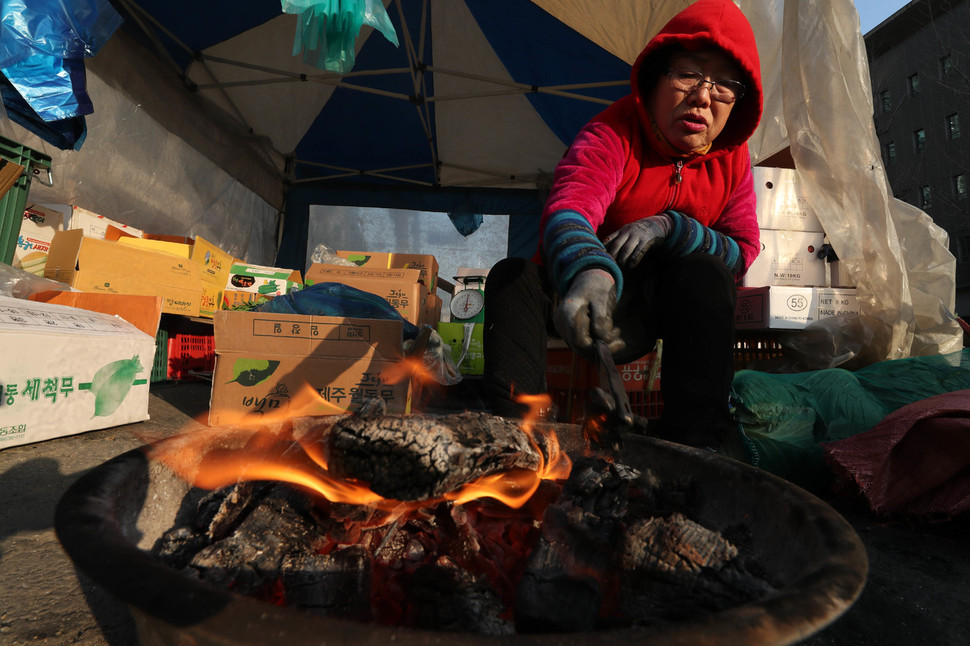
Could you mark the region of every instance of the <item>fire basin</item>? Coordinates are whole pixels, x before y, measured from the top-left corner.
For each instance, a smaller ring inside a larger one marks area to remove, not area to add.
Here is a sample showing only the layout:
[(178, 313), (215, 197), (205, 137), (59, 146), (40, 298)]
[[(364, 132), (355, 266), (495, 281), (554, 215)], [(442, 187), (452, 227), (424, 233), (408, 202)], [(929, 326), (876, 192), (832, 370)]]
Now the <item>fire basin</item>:
[[(588, 646), (592, 643), (621, 645), (698, 644), (778, 645), (798, 642), (826, 627), (850, 607), (864, 587), (868, 565), (863, 545), (849, 524), (822, 501), (785, 481), (753, 467), (702, 451), (645, 437), (626, 436), (621, 461), (639, 471), (653, 486), (683, 492), (681, 513), (711, 530), (745, 535), (745, 558), (774, 579), (774, 590), (763, 598), (713, 613), (651, 626), (570, 633), (566, 632), (496, 636), (394, 627), (318, 616), (291, 607), (275, 605), (235, 594), (179, 573), (150, 554), (153, 544), (175, 524), (190, 486), (160, 462), (149, 460), (142, 449), (125, 453), (87, 473), (66, 492), (56, 509), (55, 528), (59, 541), (79, 569), (131, 608), (142, 644), (326, 644), (333, 646), (394, 643), (403, 646), (455, 643), (468, 645), (517, 644)], [(566, 450), (577, 455), (582, 447), (579, 427), (560, 424), (556, 429)]]

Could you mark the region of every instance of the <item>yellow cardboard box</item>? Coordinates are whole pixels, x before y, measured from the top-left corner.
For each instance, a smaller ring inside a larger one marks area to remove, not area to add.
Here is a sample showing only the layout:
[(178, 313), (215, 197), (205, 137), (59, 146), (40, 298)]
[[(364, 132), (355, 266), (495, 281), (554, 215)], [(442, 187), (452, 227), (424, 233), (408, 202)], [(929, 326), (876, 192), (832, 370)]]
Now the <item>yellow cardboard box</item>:
[(182, 258), (189, 259), (191, 255), (192, 247), (184, 243), (155, 239), (132, 237), (125, 236), (118, 239), (117, 243), (123, 245), (130, 246), (139, 249), (161, 253), (165, 253)]
[(52, 241), (44, 276), (65, 283), (81, 291), (104, 293), (161, 296), (163, 300), (163, 312), (191, 316), (199, 316), (202, 290), (199, 266), (195, 263), (175, 256), (130, 247), (113, 242), (86, 237), (80, 229), (56, 232)]
[(214, 326), (216, 361), (210, 402), (209, 425), (220, 425), (258, 421), (276, 416), (331, 415), (357, 410), (364, 400), (382, 398), (390, 412), (408, 412), (411, 384), (406, 380), (391, 384), (387, 373), (401, 358), (403, 351), (403, 323), (398, 320), (363, 319), (250, 312), (219, 312), (215, 313)]
[(224, 289), (228, 281), (231, 267), (237, 261), (232, 255), (227, 253), (217, 246), (197, 235), (192, 246), (191, 259), (199, 264), (201, 268), (201, 276), (203, 281), (211, 283)]

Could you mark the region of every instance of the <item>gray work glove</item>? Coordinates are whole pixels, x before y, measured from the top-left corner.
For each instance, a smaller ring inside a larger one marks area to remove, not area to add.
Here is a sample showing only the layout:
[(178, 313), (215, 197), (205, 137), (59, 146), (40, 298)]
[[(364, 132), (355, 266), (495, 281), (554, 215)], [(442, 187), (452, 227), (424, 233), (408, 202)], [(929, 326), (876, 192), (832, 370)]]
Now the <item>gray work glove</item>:
[(662, 244), (668, 235), (672, 224), (670, 217), (664, 214), (660, 214), (635, 221), (622, 227), (605, 238), (604, 245), (622, 269), (632, 269), (638, 265), (650, 249)]
[(616, 302), (616, 288), (614, 279), (610, 273), (602, 269), (594, 268), (581, 271), (572, 280), (565, 296), (559, 303), (554, 313), (553, 320), (556, 330), (572, 349), (582, 356), (591, 358), (595, 351), (592, 343), (597, 339), (605, 341), (612, 353), (622, 349), (625, 345), (620, 336), (620, 330), (613, 325), (613, 312)]

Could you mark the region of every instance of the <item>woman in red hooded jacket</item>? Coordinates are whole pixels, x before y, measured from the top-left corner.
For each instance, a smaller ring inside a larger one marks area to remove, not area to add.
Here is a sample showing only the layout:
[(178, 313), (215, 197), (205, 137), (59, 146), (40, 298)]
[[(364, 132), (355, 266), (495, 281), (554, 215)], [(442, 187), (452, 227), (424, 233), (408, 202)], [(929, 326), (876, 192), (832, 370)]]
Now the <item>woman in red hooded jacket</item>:
[(762, 110), (760, 67), (753, 30), (731, 0), (698, 0), (674, 17), (646, 46), (633, 65), (630, 94), (611, 105), (581, 130), (558, 166), (540, 225), (540, 247), (533, 261), (508, 257), (490, 270), (485, 293), (485, 388), (495, 414), (518, 415), (523, 410), (514, 398), (519, 394), (545, 392), (546, 341), (549, 322), (574, 351), (589, 358), (596, 339), (606, 342), (619, 364), (649, 353), (658, 338), (663, 339), (662, 416), (650, 433), (695, 446), (719, 446), (734, 427), (728, 407), (733, 368), (735, 285), (761, 249), (747, 142), (757, 126)]

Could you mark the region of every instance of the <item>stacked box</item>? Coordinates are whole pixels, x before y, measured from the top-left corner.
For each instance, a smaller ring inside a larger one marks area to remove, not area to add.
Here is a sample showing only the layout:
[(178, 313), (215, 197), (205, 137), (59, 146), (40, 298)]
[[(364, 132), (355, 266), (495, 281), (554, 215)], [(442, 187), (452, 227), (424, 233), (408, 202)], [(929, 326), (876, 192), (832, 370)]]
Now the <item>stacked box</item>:
[(435, 256), (428, 254), (418, 254), (383, 252), (368, 252), (337, 250), (334, 254), (349, 261), (360, 267), (370, 269), (416, 269), (420, 272), (418, 281), (424, 285), (429, 293), (434, 294), (437, 286), (438, 264)]
[(0, 449), (148, 419), (149, 381), (155, 347), (155, 338), (117, 316), (66, 306), (0, 296), (0, 353), (5, 358), (0, 364)]
[(757, 287), (773, 285), (788, 286), (823, 286), (827, 285), (825, 260), (818, 256), (824, 241), (824, 230), (810, 202), (799, 187), (797, 173), (794, 169), (756, 167), (752, 169), (757, 202), (756, 211), (761, 234), (761, 251), (744, 276), (742, 284), (747, 287)]
[(51, 242), (55, 233), (63, 229), (63, 214), (56, 210), (34, 204), (28, 206), (24, 211), (17, 245), (14, 252), (12, 265), (25, 271), (43, 277)]
[(289, 269), (234, 262), (230, 268), (223, 292), (222, 309), (251, 308), (279, 295), (283, 295), (300, 288), (303, 283), (299, 271)]
[(92, 212), (86, 209), (72, 205), (68, 229), (81, 229), (86, 237), (104, 240), (107, 236), (109, 227), (114, 227), (126, 235), (136, 237), (142, 237), (144, 232), (139, 229)]
[(437, 331), (443, 342), (450, 347), (452, 358), (457, 365), (460, 373), (464, 375), (482, 375), (484, 370), (484, 352), (483, 331), (484, 325), (480, 323), (449, 322), (439, 321), (437, 325)]
[(339, 414), (356, 410), (367, 399), (382, 399), (390, 412), (409, 412), (410, 384), (407, 380), (395, 381), (391, 374), (403, 355), (403, 324), (400, 320), (360, 319), (234, 311), (219, 311), (214, 318), (216, 360), (210, 404), (209, 423), (215, 425), (254, 422), (275, 417)]
[(44, 276), (65, 283), (81, 291), (101, 293), (161, 296), (163, 300), (163, 312), (198, 317), (201, 298), (201, 279), (198, 265), (186, 259), (167, 254), (135, 248), (108, 241), (84, 236), (81, 229), (56, 232), (52, 241)]
[[(434, 304), (429, 308), (428, 301), (431, 296), (424, 285), (419, 282), (421, 270), (404, 268), (384, 269), (373, 269), (314, 263), (306, 272), (306, 284), (310, 285), (325, 282), (340, 283), (384, 298), (406, 320), (417, 325), (435, 325), (437, 321), (432, 317), (436, 316)], [(437, 316), (440, 317), (440, 302), (437, 311)]]
[(223, 251), (218, 246), (197, 235), (192, 246), (191, 259), (199, 265), (202, 284), (202, 293), (200, 307), (200, 317), (213, 318), (215, 311), (222, 308), (224, 291), (229, 280), (231, 269), (236, 260), (231, 255)]
[(807, 287), (766, 286), (739, 289), (735, 317), (735, 327), (740, 330), (747, 329), (803, 329), (815, 321), (834, 316), (859, 313), (859, 306), (855, 288), (825, 288)]

